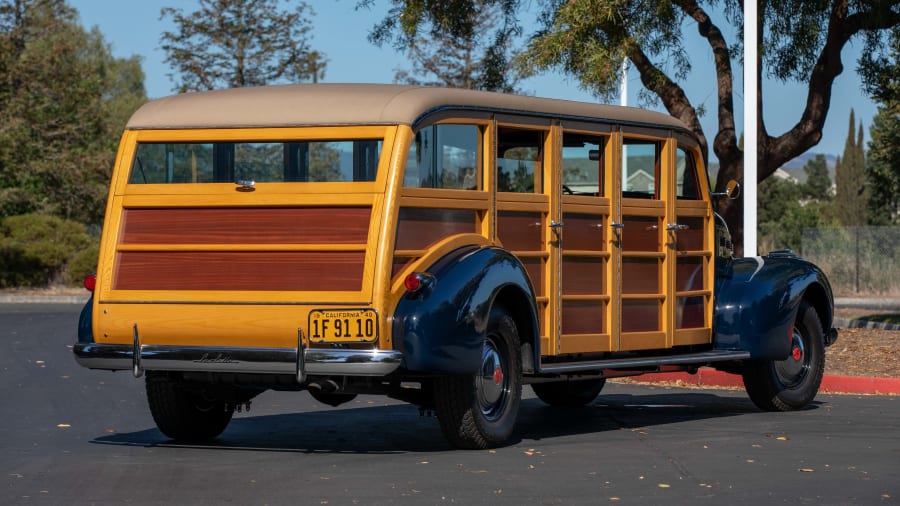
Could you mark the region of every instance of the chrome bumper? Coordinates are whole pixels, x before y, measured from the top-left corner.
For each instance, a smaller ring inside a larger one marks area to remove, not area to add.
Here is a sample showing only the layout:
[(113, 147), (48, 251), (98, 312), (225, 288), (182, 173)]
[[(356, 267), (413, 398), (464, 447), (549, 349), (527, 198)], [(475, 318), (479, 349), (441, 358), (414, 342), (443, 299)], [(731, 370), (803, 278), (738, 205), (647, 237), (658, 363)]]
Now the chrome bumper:
[(146, 345), (129, 345), (86, 343), (79, 343), (74, 346), (75, 359), (82, 366), (93, 369), (114, 370), (131, 370), (137, 378), (146, 370), (195, 372), (270, 374), (288, 374), (296, 376), (298, 383), (305, 383), (307, 375), (326, 376), (385, 376), (398, 368), (402, 360), (402, 352), (387, 350), (308, 349), (281, 348), (185, 347)]

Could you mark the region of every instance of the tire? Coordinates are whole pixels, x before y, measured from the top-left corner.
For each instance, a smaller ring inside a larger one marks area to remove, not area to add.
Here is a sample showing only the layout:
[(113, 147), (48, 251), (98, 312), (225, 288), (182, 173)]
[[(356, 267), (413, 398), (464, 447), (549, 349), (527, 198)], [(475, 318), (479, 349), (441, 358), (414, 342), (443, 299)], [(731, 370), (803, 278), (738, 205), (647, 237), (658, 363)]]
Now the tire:
[(799, 307), (794, 326), (790, 356), (783, 360), (751, 360), (744, 363), (743, 378), (746, 391), (756, 406), (767, 411), (787, 411), (800, 409), (808, 405), (815, 398), (821, 383), (825, 366), (825, 357), (824, 334), (815, 308), (804, 300)]
[(578, 380), (564, 381), (548, 383), (535, 383), (530, 386), (540, 400), (551, 406), (570, 407), (584, 406), (592, 402), (600, 393), (606, 382), (605, 378), (600, 379)]
[(188, 383), (160, 374), (155, 374), (151, 371), (146, 376), (146, 389), (150, 411), (159, 430), (168, 437), (177, 441), (196, 443), (209, 441), (220, 435), (228, 425), (233, 415), (235, 408), (234, 404), (219, 400), (211, 399), (204, 396), (201, 388), (192, 389)]
[(444, 435), (453, 446), (464, 449), (482, 449), (501, 444), (508, 440), (514, 428), (521, 398), (522, 380), (518, 334), (514, 320), (503, 310), (495, 308), (491, 313), (484, 342), (481, 363), (478, 374), (437, 378), (434, 383), (434, 397), (435, 411)]

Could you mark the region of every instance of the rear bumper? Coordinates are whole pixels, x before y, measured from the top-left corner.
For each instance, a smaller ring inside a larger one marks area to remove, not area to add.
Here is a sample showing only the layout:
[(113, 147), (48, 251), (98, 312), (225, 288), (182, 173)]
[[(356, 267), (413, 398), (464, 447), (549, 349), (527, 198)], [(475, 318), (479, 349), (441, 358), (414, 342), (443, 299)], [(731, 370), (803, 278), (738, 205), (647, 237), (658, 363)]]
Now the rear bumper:
[(109, 370), (131, 370), (138, 377), (146, 370), (195, 372), (295, 375), (299, 383), (305, 383), (307, 375), (322, 376), (386, 376), (400, 367), (402, 360), (402, 352), (387, 350), (309, 349), (280, 348), (186, 347), (143, 345), (136, 346), (115, 344), (77, 343), (73, 350), (77, 362), (86, 368)]

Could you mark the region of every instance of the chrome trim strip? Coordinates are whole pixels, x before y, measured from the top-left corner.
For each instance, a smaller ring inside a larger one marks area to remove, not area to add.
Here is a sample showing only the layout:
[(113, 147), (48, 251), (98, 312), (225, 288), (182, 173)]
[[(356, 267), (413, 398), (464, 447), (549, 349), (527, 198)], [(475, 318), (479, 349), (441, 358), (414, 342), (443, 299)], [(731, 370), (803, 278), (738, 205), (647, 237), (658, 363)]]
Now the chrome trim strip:
[(576, 362), (553, 364), (541, 364), (539, 373), (557, 373), (603, 369), (611, 369), (648, 367), (666, 365), (680, 365), (701, 364), (720, 361), (743, 360), (750, 358), (750, 353), (746, 351), (710, 351), (708, 352), (669, 356), (642, 357), (600, 360), (588, 362)]
[(196, 371), (205, 372), (271, 374), (287, 374), (305, 378), (306, 375), (371, 376), (384, 376), (399, 368), (402, 361), (402, 352), (390, 350), (304, 349), (300, 359), (296, 348), (236, 348), (188, 347), (141, 345), (137, 358), (132, 345), (79, 343), (74, 346), (76, 361), (82, 366), (93, 369), (118, 370), (132, 370), (135, 364), (140, 364), (141, 370)]

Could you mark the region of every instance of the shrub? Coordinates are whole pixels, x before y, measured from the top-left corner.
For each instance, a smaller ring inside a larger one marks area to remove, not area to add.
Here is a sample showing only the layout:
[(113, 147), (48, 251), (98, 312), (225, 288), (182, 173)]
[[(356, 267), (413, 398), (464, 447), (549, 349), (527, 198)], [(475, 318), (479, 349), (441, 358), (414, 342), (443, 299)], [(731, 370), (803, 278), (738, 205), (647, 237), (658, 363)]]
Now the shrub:
[(94, 240), (90, 245), (76, 253), (74, 257), (67, 263), (65, 271), (65, 280), (66, 284), (73, 286), (82, 284), (85, 277), (96, 272), (98, 263), (99, 247), (99, 241)]
[(6, 217), (0, 220), (0, 287), (28, 287), (48, 285), (60, 277), (67, 262), (90, 245), (93, 241), (82, 224), (53, 216), (37, 214), (26, 214)]

